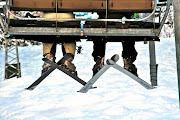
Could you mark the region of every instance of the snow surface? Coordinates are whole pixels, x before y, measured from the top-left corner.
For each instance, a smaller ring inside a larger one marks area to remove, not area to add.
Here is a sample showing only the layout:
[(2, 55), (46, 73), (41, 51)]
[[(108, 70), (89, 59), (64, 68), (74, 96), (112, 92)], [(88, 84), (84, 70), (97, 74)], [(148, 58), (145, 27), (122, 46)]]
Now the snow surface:
[[(86, 94), (77, 92), (82, 86), (74, 80), (63, 73), (57, 70), (51, 73), (37, 88), (32, 91), (24, 90), (27, 87), (39, 77), (41, 73), (41, 68), (43, 63), (41, 59), (42, 57), (42, 45), (36, 46), (19, 47), (19, 51), (21, 66), (22, 77), (18, 79), (14, 78), (4, 81), (4, 50), (0, 50), (0, 116), (0, 120), (180, 120), (178, 97), (178, 90), (176, 66), (175, 47), (174, 38), (169, 38), (167, 39), (161, 39), (161, 42), (156, 42), (156, 51), (158, 67), (158, 88), (151, 90), (147, 90), (129, 77), (116, 70), (111, 68), (103, 74), (95, 84), (98, 88), (97, 89), (89, 90)], [(83, 48), (83, 54), (77, 54), (74, 61), (78, 72), (78, 76), (87, 82), (92, 76), (92, 68), (94, 64), (93, 59), (91, 55), (93, 48), (92, 42), (86, 42), (84, 39), (82, 42), (78, 42), (77, 45), (81, 45)], [(135, 63), (138, 69), (138, 73), (141, 78), (150, 83), (149, 66), (149, 49), (148, 44), (144, 44), (143, 42), (136, 42), (136, 48), (139, 54)], [(106, 55), (106, 59), (111, 57), (114, 54), (118, 54), (121, 56), (122, 47), (121, 43), (107, 43)], [(57, 55), (57, 61), (62, 57), (61, 46), (58, 44)], [(123, 67), (122, 57), (117, 63)]]

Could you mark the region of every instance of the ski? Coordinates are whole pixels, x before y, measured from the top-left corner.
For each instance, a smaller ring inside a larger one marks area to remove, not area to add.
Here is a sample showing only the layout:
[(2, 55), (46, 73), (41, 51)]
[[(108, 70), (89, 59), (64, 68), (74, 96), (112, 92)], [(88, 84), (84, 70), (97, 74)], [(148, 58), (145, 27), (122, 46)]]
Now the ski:
[[(57, 68), (53, 67), (51, 67), (51, 68), (42, 74), (36, 81), (32, 83), (29, 87), (25, 88), (27, 90), (34, 90), (46, 77)], [(63, 56), (65, 57), (63, 57), (56, 63), (60, 65), (62, 61), (64, 61), (68, 59), (69, 57), (69, 55), (67, 54), (65, 55)]]
[(79, 92), (86, 93), (92, 86), (103, 73), (104, 75), (105, 71), (107, 71), (111, 66), (110, 65), (118, 61), (119, 60), (119, 56), (120, 55), (116, 54), (112, 56), (110, 60), (109, 58), (106, 63), (108, 64), (106, 64), (92, 77), (87, 83), (87, 84), (80, 89)]
[(101, 75), (111, 67), (112, 67), (127, 75), (137, 82), (141, 85), (147, 89), (153, 89), (154, 87), (145, 81), (131, 73), (123, 68), (117, 64), (115, 63), (117, 62), (119, 58), (118, 55), (115, 55), (110, 58), (112, 59), (107, 59), (106, 63), (101, 70), (92, 77), (87, 83), (87, 84), (80, 89), (79, 92), (86, 93), (97, 80)]
[[(87, 83), (78, 77), (72, 74), (68, 71), (67, 71), (59, 66), (59, 65), (53, 62), (46, 58), (43, 58), (43, 62), (44, 61), (52, 65), (53, 67), (58, 69), (66, 74), (71, 77), (78, 82), (84, 86), (87, 84)], [(91, 85), (90, 89), (96, 88), (97, 87), (92, 87)]]
[(114, 63), (115, 64), (111, 65), (112, 67), (127, 75), (137, 82), (141, 85), (147, 89), (153, 89), (154, 87), (145, 81), (131, 73), (120, 66), (118, 64)]
[(92, 86), (97, 80), (101, 75), (105, 73), (105, 71), (107, 71), (110, 67), (110, 66), (106, 64), (99, 70), (101, 71), (99, 71), (88, 81), (86, 85), (81, 88), (78, 92), (86, 93)]
[(93, 85), (101, 75), (105, 73), (110, 67), (112, 67), (127, 75), (144, 87), (147, 89), (153, 89), (154, 87), (145, 81), (131, 73), (123, 68), (117, 64), (115, 63), (118, 61), (119, 57), (117, 54), (113, 56), (112, 55), (111, 59), (107, 59), (106, 64), (87, 82), (84, 81), (78, 77), (72, 74), (68, 71), (67, 71), (58, 65), (61, 65), (61, 61), (64, 60), (65, 60), (69, 57), (66, 56), (64, 57), (56, 63), (55, 63), (50, 60), (46, 58), (43, 58), (43, 62), (44, 61), (50, 64), (51, 64), (52, 67), (47, 71), (42, 74), (38, 79), (27, 88), (25, 89), (29, 90), (32, 90), (39, 84), (52, 72), (57, 68), (58, 69), (66, 74), (71, 77), (78, 82), (84, 86), (77, 92), (87, 93), (86, 92), (90, 89), (96, 88), (97, 87), (92, 87)]
[(36, 88), (38, 84), (39, 85), (51, 72), (52, 72), (57, 68), (51, 67), (50, 69), (45, 72), (33, 83), (28, 87), (24, 89), (31, 90), (32, 90)]

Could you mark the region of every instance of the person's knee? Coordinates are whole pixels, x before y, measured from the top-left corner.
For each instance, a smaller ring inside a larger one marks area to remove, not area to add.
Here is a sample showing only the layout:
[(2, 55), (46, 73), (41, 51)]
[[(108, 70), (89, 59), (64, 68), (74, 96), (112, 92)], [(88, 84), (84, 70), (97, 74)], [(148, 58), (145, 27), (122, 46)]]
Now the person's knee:
[(75, 18), (74, 14), (72, 13), (46, 13), (46, 15), (45, 13), (43, 17), (46, 18), (62, 18), (66, 19)]
[(57, 43), (43, 43), (43, 55), (47, 53), (52, 53), (54, 55), (55, 54), (56, 44)]
[(74, 55), (75, 55), (76, 45), (76, 44), (77, 43), (73, 42), (68, 43), (64, 42), (63, 45), (65, 53), (70, 53)]

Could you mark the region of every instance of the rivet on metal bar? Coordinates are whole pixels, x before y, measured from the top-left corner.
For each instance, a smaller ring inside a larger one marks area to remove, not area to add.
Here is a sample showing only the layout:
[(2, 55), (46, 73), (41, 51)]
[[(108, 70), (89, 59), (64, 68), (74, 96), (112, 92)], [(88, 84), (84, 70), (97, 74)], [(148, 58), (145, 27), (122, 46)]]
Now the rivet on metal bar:
[(80, 25), (81, 23), (81, 36), (83, 36), (83, 29), (85, 22), (86, 21), (81, 21)]

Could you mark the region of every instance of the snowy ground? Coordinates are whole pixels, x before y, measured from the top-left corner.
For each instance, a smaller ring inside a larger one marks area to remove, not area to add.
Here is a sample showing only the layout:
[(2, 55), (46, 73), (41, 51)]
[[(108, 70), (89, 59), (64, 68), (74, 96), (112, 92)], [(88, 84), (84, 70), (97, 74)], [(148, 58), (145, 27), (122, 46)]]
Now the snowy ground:
[[(95, 84), (98, 88), (93, 90), (89, 90), (86, 94), (77, 92), (82, 86), (78, 83), (60, 71), (56, 70), (45, 79), (37, 88), (32, 91), (23, 90), (27, 87), (39, 77), (41, 73), (41, 67), (43, 63), (41, 60), (42, 56), (42, 46), (35, 46), (19, 47), (19, 51), (22, 73), (22, 77), (18, 79), (14, 78), (4, 81), (4, 50), (0, 50), (0, 116), (0, 120), (180, 120), (178, 96), (176, 64), (174, 38), (169, 39), (161, 39), (161, 42), (156, 42), (156, 49), (158, 68), (158, 88), (151, 90), (147, 90), (136, 82), (130, 78), (116, 70), (111, 68), (103, 75), (100, 78)], [(83, 46), (83, 54), (76, 55), (74, 62), (77, 68), (79, 77), (86, 81), (90, 79), (92, 75), (92, 71), (91, 70), (94, 64), (93, 59), (91, 55), (93, 46), (92, 42), (83, 41), (77, 44)], [(143, 44), (143, 42), (137, 42), (136, 47), (138, 52), (138, 56), (135, 62), (138, 69), (138, 73), (141, 78), (150, 83), (149, 70), (149, 57), (148, 44)], [(120, 43), (107, 43), (106, 59), (117, 53), (121, 56), (122, 47)], [(62, 58), (61, 47), (59, 44), (57, 54), (57, 60)], [(123, 66), (122, 58), (117, 63)]]

